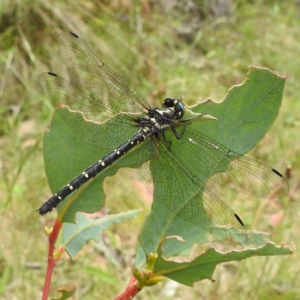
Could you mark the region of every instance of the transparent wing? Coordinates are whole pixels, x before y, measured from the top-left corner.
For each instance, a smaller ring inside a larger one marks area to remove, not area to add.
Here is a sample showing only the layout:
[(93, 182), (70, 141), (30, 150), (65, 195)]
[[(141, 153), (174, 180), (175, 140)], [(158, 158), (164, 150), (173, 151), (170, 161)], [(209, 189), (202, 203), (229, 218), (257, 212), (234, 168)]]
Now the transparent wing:
[(212, 180), (222, 186), (240, 192), (260, 197), (282, 197), (288, 193), (288, 184), (284, 177), (277, 171), (266, 165), (238, 154), (228, 149), (189, 127), (187, 127), (181, 139), (177, 140), (171, 130), (166, 131), (166, 140), (160, 140), (157, 147), (153, 146), (153, 153), (158, 152), (158, 155), (154, 155), (150, 165), (154, 184), (154, 193), (155, 201), (160, 201), (172, 212), (223, 239), (229, 237), (242, 244), (248, 240), (247, 230), (238, 215), (213, 192), (204, 185), (208, 180)]
[(138, 93), (131, 87), (117, 74), (103, 63), (85, 43), (75, 34), (68, 32), (63, 32), (58, 37), (60, 49), (64, 64), (67, 66), (69, 76), (68, 80), (62, 78), (54, 73), (44, 73), (39, 78), (39, 82), (44, 92), (55, 107), (60, 104), (66, 105), (72, 110), (77, 110), (82, 112), (86, 119), (101, 122), (119, 113), (123, 112), (140, 114), (150, 107)]
[(64, 64), (67, 66), (70, 77), (70, 82), (80, 90), (83, 90), (93, 98), (96, 106), (102, 107), (102, 110), (110, 107), (110, 113), (127, 112), (135, 112), (139, 113), (149, 107), (149, 106), (134, 88), (130, 87), (126, 81), (102, 62), (80, 37), (70, 32), (62, 32), (58, 37), (59, 45)]
[[(63, 104), (68, 106), (72, 111), (76, 111), (79, 113), (69, 113), (64, 109), (58, 107), (57, 111), (68, 126), (85, 141), (97, 147), (105, 147), (112, 150), (128, 140), (136, 133), (138, 129), (133, 119), (136, 115), (133, 114), (117, 113), (109, 106), (104, 107), (105, 101), (102, 102), (102, 106), (99, 106), (100, 101), (95, 101), (95, 98), (88, 93), (59, 76), (53, 73), (42, 73), (39, 78), (39, 82), (45, 94), (55, 107)], [(109, 131), (111, 134), (111, 139), (103, 142), (103, 136), (105, 136), (105, 131)], [(86, 118), (86, 122), (80, 122), (79, 118), (83, 116)]]
[(180, 146), (178, 150), (176, 148), (176, 154), (180, 155), (184, 157), (184, 164), (189, 167), (190, 172), (197, 177), (201, 176), (205, 180), (210, 180), (222, 186), (235, 191), (263, 198), (270, 197), (279, 198), (285, 196), (288, 192), (289, 188), (286, 179), (276, 170), (262, 163), (238, 154), (189, 127), (188, 126), (180, 142)]
[(191, 167), (187, 165), (185, 159), (180, 156), (181, 153), (177, 153), (178, 147), (172, 147), (169, 152), (168, 145), (161, 142), (159, 146), (159, 155), (152, 160), (150, 166), (154, 184), (154, 201), (158, 201), (165, 205), (171, 212), (180, 217), (213, 234), (221, 239), (225, 239), (229, 238), (241, 244), (246, 243), (248, 237), (246, 228), (235, 212), (211, 191), (205, 187), (205, 183), (200, 178), (196, 176), (187, 168)]

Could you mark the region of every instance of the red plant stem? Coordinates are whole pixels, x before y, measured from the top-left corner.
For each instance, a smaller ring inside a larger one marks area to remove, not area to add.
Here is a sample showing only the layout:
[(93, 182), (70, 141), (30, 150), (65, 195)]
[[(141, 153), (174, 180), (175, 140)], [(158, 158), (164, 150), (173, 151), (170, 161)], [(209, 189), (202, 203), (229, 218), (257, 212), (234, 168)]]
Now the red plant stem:
[(47, 300), (49, 293), (51, 281), (53, 270), (59, 258), (54, 258), (55, 243), (57, 239), (59, 233), (62, 226), (62, 224), (59, 219), (56, 219), (51, 233), (48, 237), (49, 241), (48, 258), (47, 272), (46, 273), (44, 286), (42, 300)]
[(116, 298), (113, 300), (130, 300), (141, 291), (137, 286), (137, 282), (136, 278), (132, 277), (129, 284), (124, 292)]

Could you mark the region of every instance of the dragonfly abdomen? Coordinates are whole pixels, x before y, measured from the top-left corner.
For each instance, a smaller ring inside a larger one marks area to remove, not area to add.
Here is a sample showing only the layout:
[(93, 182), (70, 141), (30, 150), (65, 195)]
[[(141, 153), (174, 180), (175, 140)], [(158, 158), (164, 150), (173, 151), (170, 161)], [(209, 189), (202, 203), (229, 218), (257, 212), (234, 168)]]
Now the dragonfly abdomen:
[(131, 139), (123, 144), (112, 152), (105, 156), (100, 160), (96, 162), (75, 178), (63, 188), (44, 203), (38, 210), (40, 215), (44, 215), (49, 212), (54, 208), (69, 195), (79, 188), (85, 183), (96, 176), (105, 169), (110, 166), (134, 147), (148, 139), (153, 133), (150, 131), (145, 131), (141, 130)]

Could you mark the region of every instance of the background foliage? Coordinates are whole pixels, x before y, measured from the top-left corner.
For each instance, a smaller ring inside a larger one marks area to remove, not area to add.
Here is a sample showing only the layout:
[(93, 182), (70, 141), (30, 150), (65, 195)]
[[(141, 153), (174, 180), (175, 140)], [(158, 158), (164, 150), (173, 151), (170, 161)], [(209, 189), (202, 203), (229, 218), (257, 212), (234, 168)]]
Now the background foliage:
[[(242, 83), (250, 65), (267, 67), (282, 75), (289, 73), (282, 107), (275, 125), (250, 155), (283, 172), (289, 164), (292, 168), (290, 183), (290, 197), (279, 202), (266, 201), (251, 198), (231, 199), (225, 192), (222, 198), (232, 207), (242, 212), (250, 226), (275, 230), (274, 240), (278, 243), (299, 244), (299, 184), (300, 170), (299, 115), (300, 103), (298, 99), (300, 70), (298, 62), (299, 46), (300, 7), (299, 1), (233, 1), (133, 1), (125, 0), (103, 1), (59, 1), (41, 1), (1, 0), (0, 5), (0, 154), (0, 223), (0, 234), (2, 242), (0, 248), (0, 296), (4, 299), (17, 299), (40, 298), (46, 263), (47, 241), (41, 230), (45, 225), (51, 226), (55, 214), (42, 218), (34, 211), (51, 195), (43, 167), (42, 150), (43, 133), (49, 124), (53, 109), (41, 92), (37, 82), (38, 75), (46, 70), (64, 74), (56, 40), (57, 33), (66, 30), (72, 30), (82, 37), (107, 64), (123, 76), (153, 105), (158, 105), (165, 96), (179, 97), (183, 95), (189, 105), (210, 98), (221, 101), (232, 85)], [(76, 286), (76, 299), (111, 298), (125, 288), (129, 278), (139, 229), (150, 206), (151, 197), (140, 181), (136, 171), (121, 170), (116, 176), (105, 181), (108, 194), (107, 204), (100, 214), (116, 213), (130, 209), (144, 207), (144, 212), (136, 219), (113, 227), (105, 233), (99, 245), (92, 242), (78, 255), (75, 262), (68, 261), (67, 255), (58, 265), (53, 279), (53, 296), (57, 286)], [(158, 295), (166, 299), (270, 299), (296, 299), (300, 296), (298, 262), (300, 257), (296, 251), (293, 256), (265, 258), (256, 257), (239, 263), (230, 263), (219, 266), (214, 276), (216, 282), (205, 281), (197, 283), (193, 289), (180, 286), (170, 280), (142, 292), (142, 299), (157, 299)]]

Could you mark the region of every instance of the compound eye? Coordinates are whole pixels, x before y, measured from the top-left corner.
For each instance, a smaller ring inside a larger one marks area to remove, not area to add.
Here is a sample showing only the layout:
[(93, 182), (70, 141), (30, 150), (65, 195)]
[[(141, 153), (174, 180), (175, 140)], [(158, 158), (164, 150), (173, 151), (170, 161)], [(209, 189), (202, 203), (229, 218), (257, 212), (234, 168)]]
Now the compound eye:
[(163, 101), (163, 105), (166, 107), (170, 107), (168, 108), (173, 107), (175, 106), (175, 101), (177, 101), (176, 99), (172, 98), (167, 98)]
[(177, 105), (176, 112), (176, 119), (179, 119), (183, 117), (185, 112), (185, 108), (183, 103), (177, 100), (177, 102), (176, 107)]

